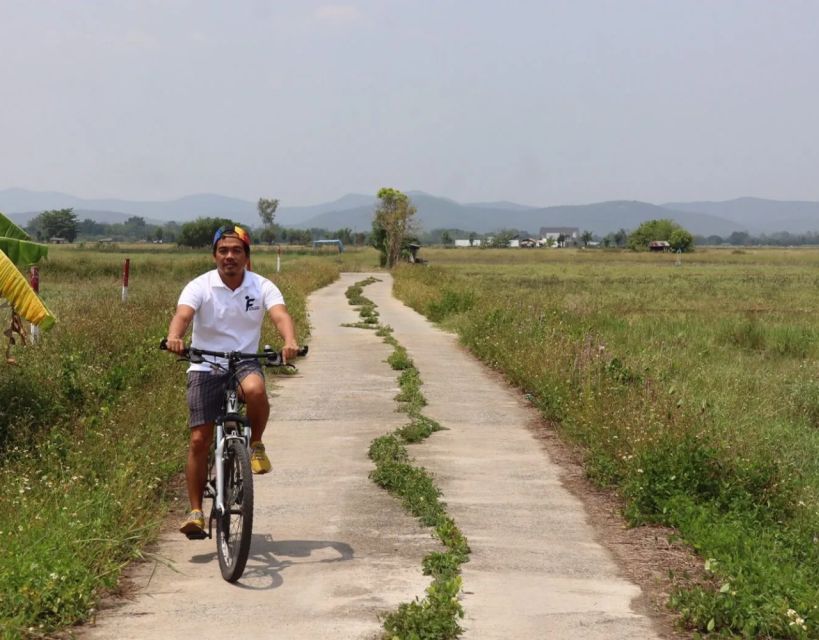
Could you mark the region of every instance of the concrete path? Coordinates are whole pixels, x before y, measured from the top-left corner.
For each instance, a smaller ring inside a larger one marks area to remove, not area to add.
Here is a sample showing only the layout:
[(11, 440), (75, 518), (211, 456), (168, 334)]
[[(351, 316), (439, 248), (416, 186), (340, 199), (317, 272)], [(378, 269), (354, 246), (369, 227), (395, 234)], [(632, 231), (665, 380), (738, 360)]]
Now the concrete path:
[[(96, 624), (79, 632), (82, 638), (278, 638), (282, 639), (373, 638), (379, 634), (379, 615), (423, 593), (430, 580), (421, 575), (421, 558), (437, 545), (393, 499), (367, 479), (372, 466), (366, 455), (370, 440), (405, 423), (405, 416), (395, 413), (396, 374), (383, 362), (391, 350), (371, 331), (343, 328), (339, 324), (358, 320), (343, 292), (368, 274), (344, 274), (340, 281), (311, 295), (310, 309), (313, 333), (310, 356), (300, 363), (300, 376), (275, 380), (272, 420), (265, 437), (275, 470), (257, 479), (254, 540), (246, 573), (238, 585), (229, 585), (220, 578), (213, 541), (188, 542), (171, 529), (161, 536), (156, 555), (164, 561), (144, 563), (133, 571), (137, 589), (132, 599), (101, 612)], [(463, 571), (466, 637), (479, 640), (521, 638), (655, 638), (650, 622), (631, 608), (641, 591), (624, 580), (586, 522), (582, 505), (560, 485), (559, 473), (526, 426), (537, 416), (517, 395), (467, 355), (453, 336), (442, 332), (391, 297), (389, 275), (376, 274), (383, 281), (365, 288), (365, 295), (377, 303), (384, 323), (391, 325), (419, 368), (429, 405), (424, 412), (449, 428), (410, 450), (416, 459), (435, 474), (451, 513), (468, 538), (473, 552)]]
[(519, 638), (581, 639), (656, 638), (649, 620), (633, 611), (632, 602), (640, 596), (640, 589), (624, 579), (609, 554), (597, 543), (595, 533), (587, 523), (583, 507), (560, 483), (560, 472), (527, 427), (537, 419), (537, 412), (523, 402), (520, 393), (508, 387), (460, 347), (455, 336), (436, 329), (430, 322), (392, 297), (390, 276), (379, 276), (383, 281), (367, 287), (363, 294), (377, 304), (382, 323), (393, 327), (395, 338), (407, 349), (420, 373), (428, 405), (422, 412), (449, 429), (432, 435), (427, 441), (410, 449), (412, 456), (435, 475), (451, 514), (469, 540), (472, 551), (470, 562), (463, 566), (465, 638), (480, 640)]

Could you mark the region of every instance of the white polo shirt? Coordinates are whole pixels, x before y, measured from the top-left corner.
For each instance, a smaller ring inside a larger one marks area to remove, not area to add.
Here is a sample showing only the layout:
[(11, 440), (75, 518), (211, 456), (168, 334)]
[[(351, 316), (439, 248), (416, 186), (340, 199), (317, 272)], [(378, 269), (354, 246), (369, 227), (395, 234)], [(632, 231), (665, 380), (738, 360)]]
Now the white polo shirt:
[[(263, 320), (267, 310), (276, 305), (284, 303), (284, 299), (279, 289), (269, 280), (253, 272), (245, 271), (242, 283), (236, 290), (232, 290), (223, 283), (218, 273), (215, 269), (196, 278), (187, 284), (177, 302), (195, 309), (191, 345), (196, 348), (221, 351), (257, 352)], [(187, 371), (211, 371), (210, 365), (201, 363), (192, 363)]]

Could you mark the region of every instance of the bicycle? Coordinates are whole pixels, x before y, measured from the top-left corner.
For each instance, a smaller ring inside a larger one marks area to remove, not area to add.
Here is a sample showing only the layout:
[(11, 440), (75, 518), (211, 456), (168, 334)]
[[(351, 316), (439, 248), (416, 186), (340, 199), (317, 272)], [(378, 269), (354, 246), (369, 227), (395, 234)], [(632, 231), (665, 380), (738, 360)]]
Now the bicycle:
[[(253, 482), (250, 463), (251, 430), (248, 418), (243, 414), (238, 392), (240, 385), (236, 375), (239, 362), (256, 359), (263, 360), (266, 367), (294, 366), (289, 363), (285, 365), (282, 355), (266, 346), (262, 353), (223, 352), (187, 347), (179, 360), (195, 363), (208, 363), (228, 374), (222, 411), (215, 421), (214, 437), (208, 460), (208, 473), (203, 498), (212, 500), (207, 530), (197, 534), (187, 534), (190, 539), (213, 538), (213, 523), (216, 522), (216, 545), (221, 574), (226, 581), (235, 583), (243, 574), (249, 554), (252, 533), (253, 513)], [(226, 365), (204, 357), (216, 357), (228, 360)], [(306, 356), (308, 349), (307, 345), (299, 350), (298, 356)], [(160, 349), (167, 350), (167, 339), (162, 339)]]

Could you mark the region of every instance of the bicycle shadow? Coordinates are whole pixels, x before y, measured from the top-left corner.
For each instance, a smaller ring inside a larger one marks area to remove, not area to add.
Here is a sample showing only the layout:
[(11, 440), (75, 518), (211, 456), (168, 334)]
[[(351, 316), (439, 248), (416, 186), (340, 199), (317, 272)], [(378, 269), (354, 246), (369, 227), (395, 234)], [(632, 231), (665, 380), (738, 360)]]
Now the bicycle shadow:
[[(240, 588), (254, 590), (265, 590), (277, 588), (284, 582), (280, 573), (289, 567), (301, 564), (327, 564), (347, 561), (354, 559), (354, 550), (348, 543), (336, 541), (298, 540), (274, 540), (270, 534), (253, 534), (248, 562), (242, 577), (235, 585)], [(199, 563), (208, 563), (216, 560), (216, 551), (193, 556), (190, 562)], [(260, 578), (269, 579), (267, 584), (246, 584), (247, 579), (255, 581)]]

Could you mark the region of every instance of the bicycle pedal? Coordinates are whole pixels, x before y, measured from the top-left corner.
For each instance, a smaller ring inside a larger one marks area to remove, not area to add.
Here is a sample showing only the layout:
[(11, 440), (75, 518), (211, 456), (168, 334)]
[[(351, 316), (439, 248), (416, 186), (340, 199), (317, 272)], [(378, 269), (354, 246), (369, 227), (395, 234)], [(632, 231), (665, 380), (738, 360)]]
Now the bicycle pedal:
[(186, 537), (190, 540), (201, 540), (205, 539), (209, 537), (207, 533), (203, 530), (193, 531), (194, 532), (185, 533)]

